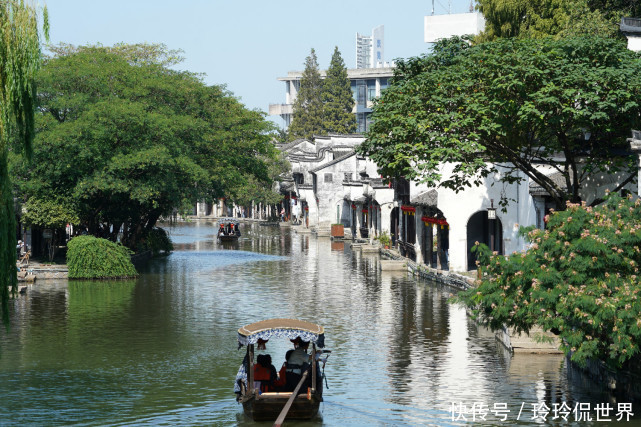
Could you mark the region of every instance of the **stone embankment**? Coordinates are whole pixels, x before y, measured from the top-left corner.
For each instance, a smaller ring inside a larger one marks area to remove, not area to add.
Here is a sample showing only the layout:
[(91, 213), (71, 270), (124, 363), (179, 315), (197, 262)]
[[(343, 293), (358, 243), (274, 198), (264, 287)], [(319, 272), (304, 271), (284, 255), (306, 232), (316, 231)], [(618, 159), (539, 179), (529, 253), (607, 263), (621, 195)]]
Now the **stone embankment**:
[(63, 279), (68, 278), (68, 270), (66, 265), (44, 264), (32, 261), (27, 265), (20, 266), (20, 271), (18, 271), (18, 282), (32, 282), (37, 280), (52, 279)]
[(407, 265), (407, 271), (416, 276), (460, 289), (465, 290), (470, 288), (474, 282), (474, 278), (469, 277), (452, 271), (437, 269), (422, 265), (400, 255), (398, 251), (391, 249), (386, 249), (380, 248), (381, 256), (385, 258), (397, 261), (404, 261)]

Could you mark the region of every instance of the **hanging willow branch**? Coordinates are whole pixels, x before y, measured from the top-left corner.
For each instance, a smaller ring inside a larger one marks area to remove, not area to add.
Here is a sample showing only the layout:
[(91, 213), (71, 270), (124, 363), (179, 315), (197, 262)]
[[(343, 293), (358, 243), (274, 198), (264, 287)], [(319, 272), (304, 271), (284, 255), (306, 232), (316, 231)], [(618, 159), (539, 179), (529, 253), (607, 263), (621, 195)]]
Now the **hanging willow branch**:
[[(34, 79), (41, 62), (40, 40), (38, 30), (38, 15), (35, 8), (21, 0), (2, 0), (0, 4), (0, 294), (3, 321), (6, 325), (8, 321), (9, 286), (14, 294), (17, 286), (16, 267), (16, 227), (14, 209), (14, 204), (8, 172), (8, 150), (11, 141), (18, 141), (29, 157), (34, 136), (34, 104), (36, 91)], [(43, 12), (45, 35), (48, 39), (48, 15), (46, 7)]]

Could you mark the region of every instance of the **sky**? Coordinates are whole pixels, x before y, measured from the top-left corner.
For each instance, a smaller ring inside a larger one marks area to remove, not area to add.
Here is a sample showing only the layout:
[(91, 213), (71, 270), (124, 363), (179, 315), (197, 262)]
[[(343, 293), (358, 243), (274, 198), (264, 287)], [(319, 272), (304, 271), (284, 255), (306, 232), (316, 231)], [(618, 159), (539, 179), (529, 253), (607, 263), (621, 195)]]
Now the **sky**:
[[(118, 43), (163, 43), (170, 49), (181, 49), (186, 60), (176, 68), (204, 74), (204, 81), (210, 85), (224, 85), (249, 108), (267, 112), (270, 104), (285, 103), (285, 84), (277, 80), (289, 71), (303, 71), (305, 58), (315, 49), (321, 70), (328, 67), (334, 48), (337, 45), (348, 68), (355, 68), (356, 32), (370, 36), (373, 27), (384, 25), (384, 53), (386, 61), (414, 56), (427, 52), (429, 45), (423, 41), (423, 18), (432, 12), (432, 0), (406, 0), (388, 1), (324, 0), (320, 1), (190, 0), (46, 0), (50, 25), (50, 40), (51, 44), (66, 43), (75, 45), (100, 44), (108, 46)], [(470, 5), (469, 0), (451, 0), (451, 13), (468, 12)], [(450, 8), (447, 0), (435, 0), (435, 14), (446, 14)], [(283, 125), (279, 117), (271, 117), (276, 124)]]

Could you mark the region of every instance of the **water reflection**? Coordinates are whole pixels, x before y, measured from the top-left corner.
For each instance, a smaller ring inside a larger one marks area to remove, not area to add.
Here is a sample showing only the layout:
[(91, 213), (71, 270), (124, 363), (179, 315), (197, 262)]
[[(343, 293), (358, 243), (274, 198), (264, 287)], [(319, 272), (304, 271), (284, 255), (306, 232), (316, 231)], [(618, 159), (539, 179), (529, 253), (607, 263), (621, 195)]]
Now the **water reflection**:
[[(136, 425), (253, 425), (233, 399), (232, 384), (244, 351), (236, 351), (236, 330), (242, 325), (270, 317), (294, 317), (325, 325), (328, 346), (333, 351), (326, 369), (327, 379), (326, 400), (317, 419), (291, 425), (420, 425), (461, 424), (451, 420), (452, 402), (495, 404), (506, 403), (512, 411), (509, 424), (514, 424), (520, 405), (586, 402), (601, 403), (611, 399), (585, 380), (569, 379), (561, 356), (509, 355), (490, 332), (474, 325), (462, 308), (448, 304), (451, 288), (414, 280), (403, 273), (380, 272), (379, 256), (350, 249), (349, 242), (342, 244), (277, 227), (243, 224), (241, 240), (229, 246), (215, 240), (215, 222), (192, 222), (169, 229), (177, 251), (145, 266), (138, 280), (119, 282), (82, 282), (50, 281), (38, 283), (12, 305), (12, 329), (1, 332), (0, 391), (4, 397), (0, 405), (3, 425), (44, 424)], [(290, 342), (269, 342), (267, 350), (279, 366)]]

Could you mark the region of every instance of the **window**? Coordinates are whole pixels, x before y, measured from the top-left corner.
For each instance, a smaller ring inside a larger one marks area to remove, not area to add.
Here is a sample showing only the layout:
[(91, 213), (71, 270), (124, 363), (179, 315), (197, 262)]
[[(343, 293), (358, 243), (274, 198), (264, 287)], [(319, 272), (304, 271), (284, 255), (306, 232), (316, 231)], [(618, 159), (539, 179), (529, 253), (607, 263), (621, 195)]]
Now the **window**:
[(352, 173), (344, 173), (344, 181), (346, 182), (350, 182), (352, 179)]
[(357, 116), (357, 130), (359, 133), (363, 133), (366, 131), (366, 127), (365, 114), (363, 113), (358, 113)]
[(324, 176), (324, 181), (325, 183), (329, 183), (333, 182), (333, 177), (332, 173), (325, 173)]
[(376, 80), (374, 79), (370, 79), (366, 81), (367, 89), (367, 100), (370, 101), (374, 100), (376, 97)]
[(366, 99), (367, 101), (366, 94), (366, 89), (367, 89), (365, 80), (357, 80), (356, 82), (357, 94), (357, 104), (363, 107), (366, 107)]

